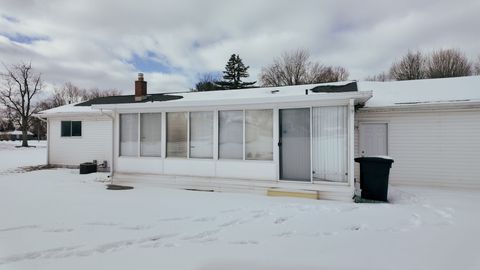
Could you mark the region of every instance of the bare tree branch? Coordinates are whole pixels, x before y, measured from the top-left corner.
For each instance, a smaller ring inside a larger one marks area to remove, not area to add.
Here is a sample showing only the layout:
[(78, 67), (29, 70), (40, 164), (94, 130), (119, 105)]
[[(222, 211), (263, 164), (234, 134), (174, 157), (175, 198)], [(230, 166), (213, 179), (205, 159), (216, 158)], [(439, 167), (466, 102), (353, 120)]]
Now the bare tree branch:
[(310, 61), (310, 52), (303, 49), (301, 49), (291, 52), (284, 52), (280, 58), (275, 58), (272, 64), (262, 68), (260, 75), (259, 74), (261, 86), (273, 86), (294, 85), (320, 83), (340, 81), (348, 79), (348, 72), (345, 68), (338, 66), (326, 66), (322, 64)]

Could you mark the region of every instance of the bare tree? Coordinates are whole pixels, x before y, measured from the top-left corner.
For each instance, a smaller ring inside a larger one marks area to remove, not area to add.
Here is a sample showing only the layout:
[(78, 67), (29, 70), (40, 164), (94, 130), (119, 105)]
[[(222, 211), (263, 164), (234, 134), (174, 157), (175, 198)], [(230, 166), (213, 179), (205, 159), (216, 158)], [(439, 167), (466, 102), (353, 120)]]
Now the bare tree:
[(262, 68), (260, 75), (260, 82), (262, 86), (272, 86), (295, 85), (317, 83), (340, 81), (348, 79), (348, 72), (345, 68), (337, 66), (326, 66), (319, 63), (315, 63), (310, 60), (310, 55), (308, 51), (301, 49), (291, 52), (284, 52), (280, 58), (275, 58), (272, 64)]
[(4, 64), (5, 72), (1, 74), (2, 82), (0, 93), (0, 101), (4, 106), (12, 111), (22, 131), (23, 138), (22, 143), (22, 147), (28, 147), (27, 134), (32, 114), (36, 111), (36, 107), (32, 101), (33, 97), (41, 91), (42, 85), (41, 75), (33, 70), (31, 63), (19, 63), (21, 64), (7, 65)]
[(382, 81), (382, 82), (391, 80), (391, 75), (385, 72), (381, 72), (381, 73), (371, 76), (366, 77), (365, 80), (368, 81)]
[(199, 81), (195, 84), (195, 88), (191, 90), (194, 91), (209, 91), (220, 90), (225, 89), (215, 83), (221, 80), (221, 76), (219, 74), (211, 73), (205, 73), (200, 76)]
[(81, 101), (84, 101), (102, 97), (113, 96), (121, 95), (121, 93), (119, 90), (115, 89), (106, 89), (102, 90), (98, 88), (92, 88), (88, 90), (85, 90), (85, 93)]
[(400, 61), (393, 63), (390, 69), (390, 75), (393, 79), (398, 80), (414, 80), (421, 79), (425, 78), (425, 68), (426, 60), (420, 51), (413, 52), (408, 50), (408, 53), (401, 58)]
[(472, 75), (472, 66), (465, 54), (460, 51), (456, 49), (446, 49), (442, 50), (434, 51), (430, 56), (427, 62), (426, 75), (427, 78), (440, 78), (453, 77), (468, 76)]
[(477, 60), (475, 64), (474, 69), (475, 75), (480, 75), (480, 54), (477, 58)]

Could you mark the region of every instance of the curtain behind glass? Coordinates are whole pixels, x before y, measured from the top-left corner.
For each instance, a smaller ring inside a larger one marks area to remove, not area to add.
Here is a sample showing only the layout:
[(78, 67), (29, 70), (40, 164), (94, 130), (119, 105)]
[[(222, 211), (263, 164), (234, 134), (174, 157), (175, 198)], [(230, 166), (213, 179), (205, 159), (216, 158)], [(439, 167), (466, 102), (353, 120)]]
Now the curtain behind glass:
[(213, 112), (190, 112), (190, 157), (195, 158), (213, 158)]
[(142, 113), (141, 115), (140, 146), (141, 156), (150, 156), (157, 157), (161, 156), (161, 113)]
[(138, 156), (138, 114), (120, 114), (120, 156)]
[(245, 158), (249, 160), (273, 160), (273, 110), (247, 110), (245, 114), (245, 152)]
[(314, 180), (341, 182), (347, 182), (347, 134), (347, 107), (343, 106), (335, 107), (323, 107), (313, 108), (312, 113), (312, 134), (313, 176)]
[(226, 159), (243, 159), (243, 111), (240, 110), (236, 111), (219, 111), (219, 158)]
[(187, 124), (188, 122), (187, 113), (183, 112), (172, 112), (167, 114), (167, 157), (187, 157)]

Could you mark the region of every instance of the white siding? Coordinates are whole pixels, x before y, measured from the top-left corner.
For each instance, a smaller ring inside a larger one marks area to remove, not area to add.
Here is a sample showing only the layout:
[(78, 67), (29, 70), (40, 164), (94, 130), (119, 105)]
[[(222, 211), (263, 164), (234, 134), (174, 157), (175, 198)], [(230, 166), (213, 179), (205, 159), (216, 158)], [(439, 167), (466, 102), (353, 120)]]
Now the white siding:
[[(357, 115), (355, 141), (355, 155), (358, 156), (358, 122), (388, 122), (388, 153), (394, 160), (390, 178), (392, 184), (411, 184), (445, 186), (462, 186), (466, 187), (473, 186), (480, 187), (480, 111), (474, 111), (396, 112), (359, 112)], [(358, 165), (355, 174), (358, 178)]]
[[(73, 117), (60, 119), (54, 118), (49, 119), (50, 128), (49, 132), (49, 164), (62, 165), (77, 166), (81, 163), (96, 160), (100, 163), (104, 160), (108, 160), (108, 167), (110, 167), (111, 161), (112, 131), (112, 127), (110, 118), (104, 117)], [(82, 121), (82, 137), (61, 137), (61, 120), (66, 121)]]

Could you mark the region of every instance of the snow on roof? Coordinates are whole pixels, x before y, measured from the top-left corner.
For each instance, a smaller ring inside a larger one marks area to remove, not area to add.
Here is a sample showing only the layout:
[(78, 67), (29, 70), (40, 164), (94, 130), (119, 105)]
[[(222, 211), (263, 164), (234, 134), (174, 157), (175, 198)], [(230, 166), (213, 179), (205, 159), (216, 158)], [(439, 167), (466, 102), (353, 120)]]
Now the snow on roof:
[(365, 107), (381, 107), (429, 104), (480, 101), (480, 76), (471, 76), (469, 77), (462, 77), (418, 80), (402, 81), (374, 82), (364, 81), (358, 83), (360, 91), (373, 90), (373, 97), (366, 102)]
[[(427, 104), (465, 102), (480, 101), (480, 76), (464, 77), (402, 81), (393, 81), (381, 82), (363, 81), (357, 82), (359, 92), (373, 91), (373, 95), (365, 104), (366, 108), (384, 107)], [(163, 104), (187, 104), (200, 103), (206, 101), (214, 103), (222, 103), (228, 101), (242, 102), (243, 99), (246, 102), (256, 99), (272, 100), (277, 98), (284, 98), (304, 96), (306, 89), (311, 89), (317, 86), (328, 85), (346, 85), (352, 81), (343, 82), (277, 87), (256, 88), (199, 92), (171, 93), (183, 97), (182, 99), (166, 101), (160, 101), (144, 103), (142, 106), (150, 106), (149, 104), (157, 104), (160, 102)], [(70, 104), (40, 112), (38, 115), (46, 115), (51, 116), (56, 115), (85, 113), (98, 114), (99, 112), (98, 108), (101, 107), (108, 109), (112, 105), (78, 106), (74, 106), (77, 104)], [(338, 93), (312, 93), (311, 96), (315, 95), (319, 98), (340, 94)], [(137, 106), (141, 104), (125, 104)]]
[(74, 106), (78, 103), (72, 103), (74, 104), (69, 104), (42, 111), (37, 114), (38, 116), (47, 115), (52, 116), (58, 114), (58, 115), (65, 114), (78, 114), (76, 113), (98, 114), (99, 112), (98, 110), (94, 109), (90, 106)]

